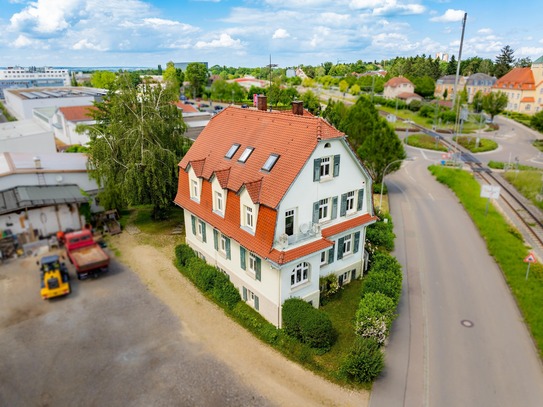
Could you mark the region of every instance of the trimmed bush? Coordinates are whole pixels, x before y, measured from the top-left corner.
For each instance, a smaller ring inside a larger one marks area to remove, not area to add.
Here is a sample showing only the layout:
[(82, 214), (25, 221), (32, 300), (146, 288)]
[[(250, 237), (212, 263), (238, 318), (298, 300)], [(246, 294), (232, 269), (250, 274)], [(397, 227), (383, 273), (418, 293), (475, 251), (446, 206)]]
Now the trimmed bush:
[(394, 313), (395, 305), (392, 299), (379, 292), (374, 293), (368, 293), (364, 295), (359, 304), (355, 319), (355, 333), (359, 336), (376, 340), (378, 344), (383, 344), (388, 334), (391, 325), (396, 315)]
[(401, 276), (402, 272), (401, 264), (397, 260), (396, 258), (391, 255), (387, 253), (382, 252), (378, 252), (372, 259), (370, 267), (370, 272), (391, 271)]
[(377, 271), (370, 272), (364, 279), (362, 291), (363, 295), (371, 293), (380, 293), (385, 295), (393, 301), (394, 307), (398, 305), (401, 294), (402, 286), (402, 277), (390, 270)]
[[(232, 314), (237, 321), (243, 326), (265, 342), (271, 344), (275, 344), (281, 337), (281, 333), (274, 325), (270, 323), (261, 315), (255, 310), (244, 302), (240, 301), (232, 308)], [(285, 338), (284, 334), (282, 338)]]
[(379, 376), (384, 366), (384, 357), (378, 343), (372, 339), (362, 338), (357, 338), (350, 350), (348, 355), (344, 359), (340, 368), (340, 372), (346, 379), (361, 383), (369, 383)]
[(283, 325), (283, 329), (286, 334), (295, 338), (311, 347), (325, 351), (329, 350), (337, 338), (337, 334), (332, 325), (329, 316), (322, 311), (316, 309), (310, 304), (305, 301), (298, 298), (292, 298), (285, 301), (282, 307)]
[(182, 244), (175, 247), (175, 253), (178, 265), (182, 266), (186, 266), (188, 260), (195, 257), (195, 253), (194, 252), (189, 246), (185, 244)]
[[(391, 220), (390, 215), (386, 215), (380, 214), (381, 220), (368, 226), (366, 230), (366, 239), (371, 245), (376, 247), (381, 250), (392, 251), (394, 248), (394, 243), (395, 235), (393, 232), (393, 224)], [(383, 221), (387, 218), (387, 222)]]
[(215, 279), (212, 294), (218, 303), (223, 305), (230, 309), (233, 309), (237, 303), (241, 301), (241, 297), (239, 291), (229, 280), (227, 276), (219, 272), (219, 276)]
[(220, 273), (217, 269), (213, 267), (206, 264), (201, 264), (200, 268), (198, 272), (193, 272), (195, 285), (196, 284), (202, 291), (206, 292), (212, 290), (214, 286), (215, 280)]

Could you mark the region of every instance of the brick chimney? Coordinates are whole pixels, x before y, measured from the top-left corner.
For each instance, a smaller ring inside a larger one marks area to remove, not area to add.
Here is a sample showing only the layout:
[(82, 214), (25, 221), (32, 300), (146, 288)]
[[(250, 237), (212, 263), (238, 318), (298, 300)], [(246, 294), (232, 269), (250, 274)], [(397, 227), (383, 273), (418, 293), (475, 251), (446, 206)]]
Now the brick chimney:
[(267, 97), (264, 95), (257, 95), (257, 109), (262, 111), (266, 111), (267, 109)]
[(293, 101), (292, 104), (292, 113), (295, 115), (299, 115), (303, 116), (303, 110), (304, 112), (303, 105), (303, 101)]

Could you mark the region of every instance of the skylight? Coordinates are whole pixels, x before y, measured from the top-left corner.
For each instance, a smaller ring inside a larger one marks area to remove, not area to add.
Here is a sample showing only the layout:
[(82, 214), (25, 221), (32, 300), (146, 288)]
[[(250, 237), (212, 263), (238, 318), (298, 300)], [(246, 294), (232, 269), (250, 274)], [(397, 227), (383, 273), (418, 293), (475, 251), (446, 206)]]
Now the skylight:
[(262, 170), (269, 171), (267, 172), (271, 171), (271, 170), (277, 161), (279, 157), (279, 155), (275, 154), (272, 153), (268, 158), (264, 164), (262, 168)]
[(248, 158), (254, 149), (253, 147), (247, 147), (242, 154), (238, 160), (238, 162), (240, 162), (245, 163)]
[(240, 146), (240, 144), (236, 144), (238, 143), (234, 144), (233, 144), (228, 151), (225, 156), (225, 158), (231, 159), (235, 153), (236, 153)]

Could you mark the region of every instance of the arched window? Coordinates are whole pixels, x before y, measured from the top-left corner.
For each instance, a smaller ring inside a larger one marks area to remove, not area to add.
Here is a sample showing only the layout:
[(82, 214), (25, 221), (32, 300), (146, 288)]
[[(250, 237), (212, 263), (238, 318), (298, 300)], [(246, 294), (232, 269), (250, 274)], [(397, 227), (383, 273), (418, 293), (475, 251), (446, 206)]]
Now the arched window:
[(310, 265), (306, 261), (295, 266), (291, 273), (291, 287), (295, 287), (309, 281), (309, 271)]

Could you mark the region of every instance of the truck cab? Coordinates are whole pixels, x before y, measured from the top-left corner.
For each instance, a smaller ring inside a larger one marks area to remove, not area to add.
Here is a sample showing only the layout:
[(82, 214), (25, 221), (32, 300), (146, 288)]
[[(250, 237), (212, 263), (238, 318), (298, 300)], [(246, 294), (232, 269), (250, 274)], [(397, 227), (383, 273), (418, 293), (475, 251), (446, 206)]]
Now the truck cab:
[(50, 299), (56, 297), (70, 294), (71, 290), (69, 279), (69, 274), (67, 269), (63, 263), (62, 264), (58, 255), (43, 256), (41, 260), (37, 262), (40, 267), (41, 295), (43, 299)]

